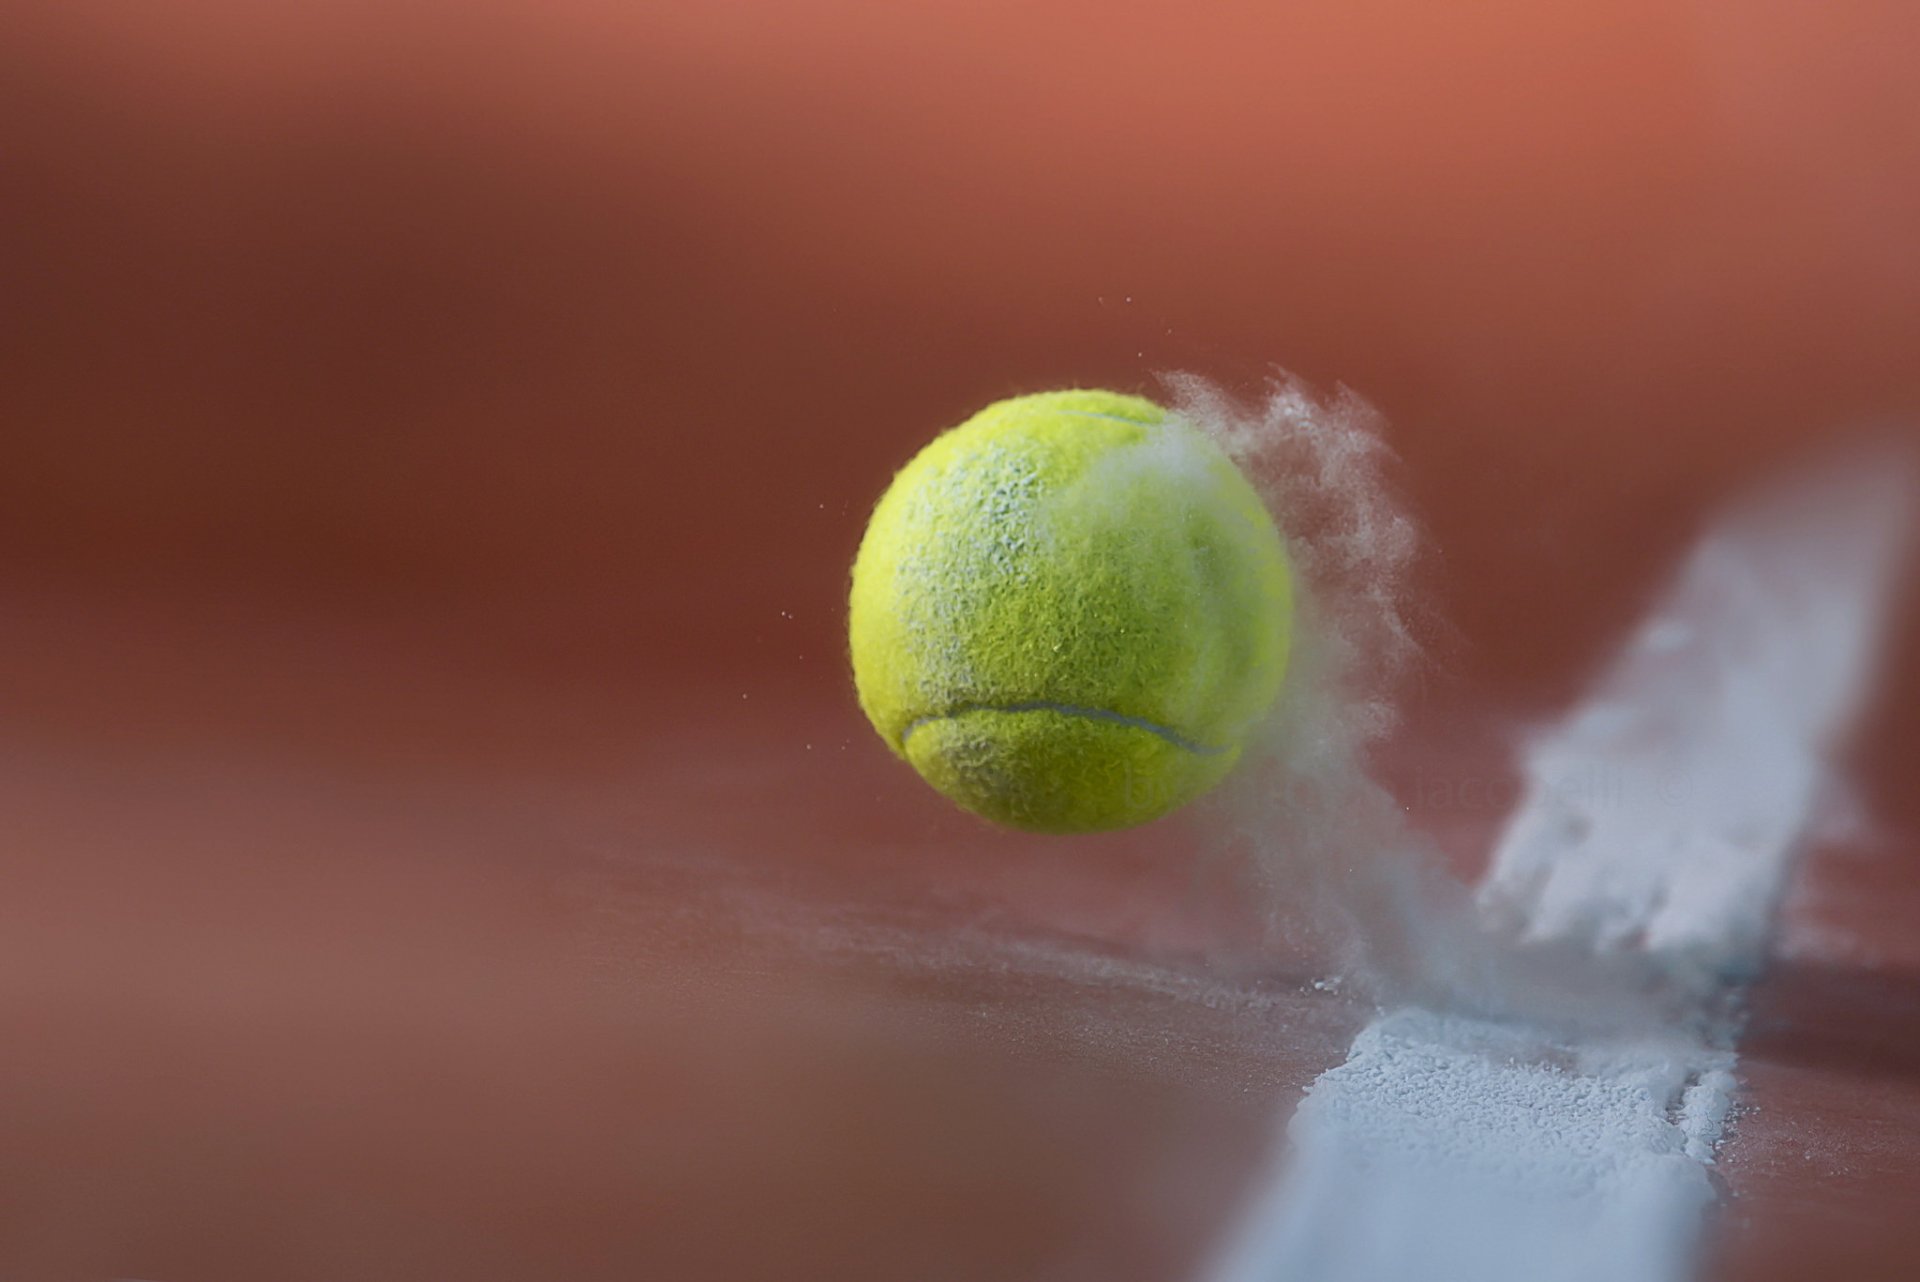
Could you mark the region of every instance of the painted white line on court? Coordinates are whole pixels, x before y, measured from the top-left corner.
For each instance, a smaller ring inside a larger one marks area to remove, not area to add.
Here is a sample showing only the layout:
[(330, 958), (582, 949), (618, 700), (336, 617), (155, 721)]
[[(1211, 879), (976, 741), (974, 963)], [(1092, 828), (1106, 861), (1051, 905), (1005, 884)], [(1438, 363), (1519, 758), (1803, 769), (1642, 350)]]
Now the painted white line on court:
[(1346, 1062), (1319, 1077), (1289, 1125), (1283, 1165), (1247, 1209), (1209, 1276), (1216, 1282), (1676, 1282), (1692, 1275), (1703, 1210), (1714, 1196), (1707, 1169), (1732, 1099), (1735, 988), (1758, 969), (1784, 885), (1827, 785), (1826, 761), (1865, 692), (1891, 584), (1897, 581), (1913, 493), (1903, 459), (1861, 457), (1746, 502), (1705, 534), (1662, 601), (1585, 703), (1527, 753), (1526, 790), (1479, 892), (1488, 929), (1512, 940), (1516, 966), (1544, 968), (1582, 957), (1629, 1001), (1603, 1004), (1571, 988), (1562, 1010), (1542, 1009), (1536, 989), (1526, 1017), (1405, 1009), (1382, 1014), (1357, 1037)]

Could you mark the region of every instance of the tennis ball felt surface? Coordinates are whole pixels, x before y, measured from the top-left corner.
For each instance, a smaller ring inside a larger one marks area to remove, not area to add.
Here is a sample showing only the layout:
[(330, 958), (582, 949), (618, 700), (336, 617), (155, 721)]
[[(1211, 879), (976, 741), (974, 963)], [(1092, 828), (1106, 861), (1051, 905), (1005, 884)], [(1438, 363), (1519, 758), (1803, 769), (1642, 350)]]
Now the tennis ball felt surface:
[(1209, 439), (1148, 400), (1089, 389), (1025, 396), (996, 403), (932, 442), (899, 473), (876, 507), (853, 568), (849, 626), (853, 672), (861, 706), (881, 737), (937, 790), (970, 811), (1002, 824), (1048, 833), (1122, 828), (1158, 818), (1223, 779), (1278, 693), (1287, 660), (1291, 581), (1279, 536), (1252, 485)]

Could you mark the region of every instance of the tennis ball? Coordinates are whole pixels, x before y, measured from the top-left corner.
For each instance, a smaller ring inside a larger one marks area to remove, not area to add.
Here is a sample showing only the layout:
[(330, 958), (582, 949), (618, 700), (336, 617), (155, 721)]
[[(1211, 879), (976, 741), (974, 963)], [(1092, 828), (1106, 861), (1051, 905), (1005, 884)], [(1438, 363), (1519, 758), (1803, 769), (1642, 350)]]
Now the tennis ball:
[(898, 474), (876, 506), (853, 566), (849, 618), (851, 661), (860, 705), (880, 736), (934, 788), (973, 813), (1016, 828), (1061, 833), (1123, 828), (1158, 818), (1209, 789), (1228, 773), (1280, 688), (1288, 652), (1291, 580), (1280, 539), (1256, 492), (1227, 456), (1205, 436), (1147, 399), (1081, 389), (999, 401), (933, 441)]

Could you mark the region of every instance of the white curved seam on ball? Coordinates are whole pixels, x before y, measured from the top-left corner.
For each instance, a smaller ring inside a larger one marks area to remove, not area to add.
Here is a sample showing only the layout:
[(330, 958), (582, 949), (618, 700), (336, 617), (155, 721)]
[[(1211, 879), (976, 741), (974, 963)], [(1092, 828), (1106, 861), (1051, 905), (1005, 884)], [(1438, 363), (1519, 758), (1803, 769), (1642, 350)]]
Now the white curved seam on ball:
[(979, 712), (1019, 713), (1046, 712), (1122, 725), (1146, 731), (1179, 748), (1199, 756), (1220, 755), (1228, 750), (1224, 747), (1209, 746), (1187, 738), (1170, 728), (1146, 719), (1101, 709), (1046, 701), (1027, 701), (998, 705), (964, 705), (948, 711), (919, 717), (910, 722), (901, 733), (900, 744), (903, 750), (914, 731), (924, 725)]

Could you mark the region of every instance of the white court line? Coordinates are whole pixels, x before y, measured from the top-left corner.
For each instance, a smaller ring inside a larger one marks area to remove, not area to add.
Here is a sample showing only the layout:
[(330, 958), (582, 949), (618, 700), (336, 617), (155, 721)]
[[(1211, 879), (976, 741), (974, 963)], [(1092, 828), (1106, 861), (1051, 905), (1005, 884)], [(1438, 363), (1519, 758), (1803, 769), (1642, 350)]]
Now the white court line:
[(1584, 704), (1527, 752), (1525, 793), (1479, 890), (1487, 925), (1543, 964), (1577, 955), (1624, 980), (1659, 1015), (1595, 1022), (1577, 995), (1545, 1018), (1487, 1018), (1408, 1008), (1383, 1014), (1358, 1035), (1346, 1062), (1319, 1077), (1289, 1125), (1281, 1166), (1252, 1201), (1209, 1273), (1212, 1282), (1674, 1282), (1693, 1274), (1703, 1211), (1714, 1197), (1708, 1169), (1732, 1096), (1736, 989), (1759, 969), (1777, 905), (1827, 785), (1825, 762), (1864, 693), (1891, 588), (1898, 580), (1912, 493), (1904, 459), (1874, 455), (1756, 497), (1726, 515), (1699, 543), (1664, 598)]

